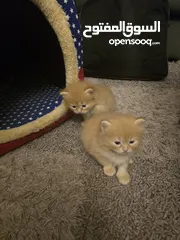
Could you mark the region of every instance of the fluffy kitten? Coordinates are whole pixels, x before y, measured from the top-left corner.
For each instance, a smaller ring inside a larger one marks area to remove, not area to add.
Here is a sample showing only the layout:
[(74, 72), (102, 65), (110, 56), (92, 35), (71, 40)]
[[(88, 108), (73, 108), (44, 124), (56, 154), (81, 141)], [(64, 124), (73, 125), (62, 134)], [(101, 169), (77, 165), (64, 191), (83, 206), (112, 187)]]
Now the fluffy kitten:
[(115, 167), (119, 167), (116, 176), (117, 176), (121, 184), (128, 184), (130, 181), (130, 177), (128, 173), (128, 165), (131, 161), (132, 154), (139, 148), (143, 132), (144, 124), (145, 119), (141, 118), (137, 118), (129, 115), (125, 115), (115, 112), (111, 113), (103, 113), (95, 115), (89, 119), (85, 121), (82, 128), (81, 137), (82, 142), (86, 151), (98, 161), (103, 167), (104, 173), (109, 176), (113, 176), (116, 172)]
[(84, 119), (88, 119), (89, 118), (93, 115), (101, 112), (112, 111), (116, 110), (116, 101), (111, 89), (104, 85), (99, 83), (95, 83), (88, 81), (78, 81), (78, 82), (70, 84), (63, 90), (59, 93), (63, 96), (64, 101), (67, 105), (74, 113), (83, 115)]

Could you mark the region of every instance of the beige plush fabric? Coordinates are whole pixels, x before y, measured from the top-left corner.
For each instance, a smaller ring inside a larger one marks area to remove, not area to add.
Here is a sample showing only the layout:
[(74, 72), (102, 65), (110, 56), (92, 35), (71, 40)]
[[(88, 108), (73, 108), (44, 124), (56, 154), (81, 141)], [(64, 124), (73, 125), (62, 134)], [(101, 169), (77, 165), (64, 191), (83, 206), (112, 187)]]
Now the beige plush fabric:
[(152, 240), (161, 239), (175, 240), (180, 238), (180, 125), (178, 121), (180, 117), (180, 62), (170, 64), (169, 76), (165, 81), (157, 82), (146, 82), (111, 80), (101, 80), (112, 88), (117, 97), (119, 111), (130, 112), (146, 117), (146, 130), (143, 147), (134, 159), (134, 163), (130, 167), (129, 171), (132, 178), (131, 184), (127, 186), (120, 185), (115, 176), (111, 178), (104, 175), (101, 167), (90, 157), (85, 153), (79, 138), (80, 128), (80, 121), (78, 117), (73, 118), (42, 137), (0, 158), (0, 239), (53, 240)]
[[(66, 81), (67, 85), (78, 80), (78, 68), (77, 55), (76, 50), (74, 45), (74, 41), (72, 37), (70, 27), (66, 16), (63, 10), (56, 0), (32, 0), (33, 3), (42, 11), (44, 15), (47, 19), (55, 32), (62, 50), (64, 59), (66, 74)], [(35, 121), (29, 123), (25, 125), (15, 128), (7, 130), (0, 130), (0, 143), (5, 143), (16, 139), (21, 138), (34, 132), (36, 132), (48, 126), (54, 122), (67, 113), (67, 108), (63, 101), (63, 103), (50, 113), (42, 117)]]

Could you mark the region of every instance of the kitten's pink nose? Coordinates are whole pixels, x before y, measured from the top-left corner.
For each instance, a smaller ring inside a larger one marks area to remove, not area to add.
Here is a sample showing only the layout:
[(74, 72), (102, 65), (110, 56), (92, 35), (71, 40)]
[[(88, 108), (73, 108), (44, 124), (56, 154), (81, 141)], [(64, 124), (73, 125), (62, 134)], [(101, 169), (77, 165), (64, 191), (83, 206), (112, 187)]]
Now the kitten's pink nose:
[(126, 152), (128, 151), (128, 147), (123, 147), (123, 151)]

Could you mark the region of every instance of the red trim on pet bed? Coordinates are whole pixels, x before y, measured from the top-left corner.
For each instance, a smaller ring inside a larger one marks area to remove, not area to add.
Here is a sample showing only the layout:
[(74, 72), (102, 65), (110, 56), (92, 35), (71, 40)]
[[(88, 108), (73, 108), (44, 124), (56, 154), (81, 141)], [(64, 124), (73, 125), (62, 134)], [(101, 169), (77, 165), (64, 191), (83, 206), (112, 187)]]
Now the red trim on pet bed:
[[(26, 136), (22, 138), (11, 141), (7, 143), (1, 144), (0, 145), (0, 156), (1, 156), (11, 151), (16, 149), (29, 142), (36, 139), (37, 138), (50, 131), (54, 129), (59, 126), (59, 125), (67, 120), (74, 115), (73, 114), (70, 110), (67, 114), (62, 117), (57, 121), (53, 123), (45, 128), (39, 131)], [(78, 78), (79, 76), (80, 81), (83, 81), (84, 79), (84, 71), (82, 67), (79, 71)]]
[(79, 71), (78, 76), (81, 82), (82, 81), (84, 80), (84, 69), (82, 67)]

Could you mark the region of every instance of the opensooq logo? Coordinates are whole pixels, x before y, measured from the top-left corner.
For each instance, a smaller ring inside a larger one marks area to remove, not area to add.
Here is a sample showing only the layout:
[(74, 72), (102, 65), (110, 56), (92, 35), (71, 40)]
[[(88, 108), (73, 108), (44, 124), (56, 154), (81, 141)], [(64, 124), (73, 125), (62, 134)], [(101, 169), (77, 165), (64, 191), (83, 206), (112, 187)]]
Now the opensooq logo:
[[(98, 35), (101, 33), (111, 33), (109, 32), (116, 33), (114, 32), (122, 33), (124, 37), (129, 38), (133, 36), (134, 35), (139, 35), (142, 33), (147, 33), (160, 32), (160, 21), (154, 21), (154, 25), (148, 26), (141, 25), (143, 26), (137, 25), (133, 26), (132, 23), (127, 23), (126, 25), (125, 21), (119, 21), (119, 25), (114, 25), (110, 26), (109, 23), (103, 24), (105, 23), (99, 23), (99, 25), (89, 26), (91, 25), (86, 25), (85, 28), (86, 28), (83, 32), (83, 36), (86, 38), (92, 38), (93, 35)], [(154, 45), (161, 44), (158, 42), (152, 42), (152, 39), (109, 39), (109, 44), (116, 46), (120, 44), (123, 45), (130, 44), (134, 45), (134, 44), (138, 45), (140, 44), (144, 45), (146, 44), (151, 46)]]

